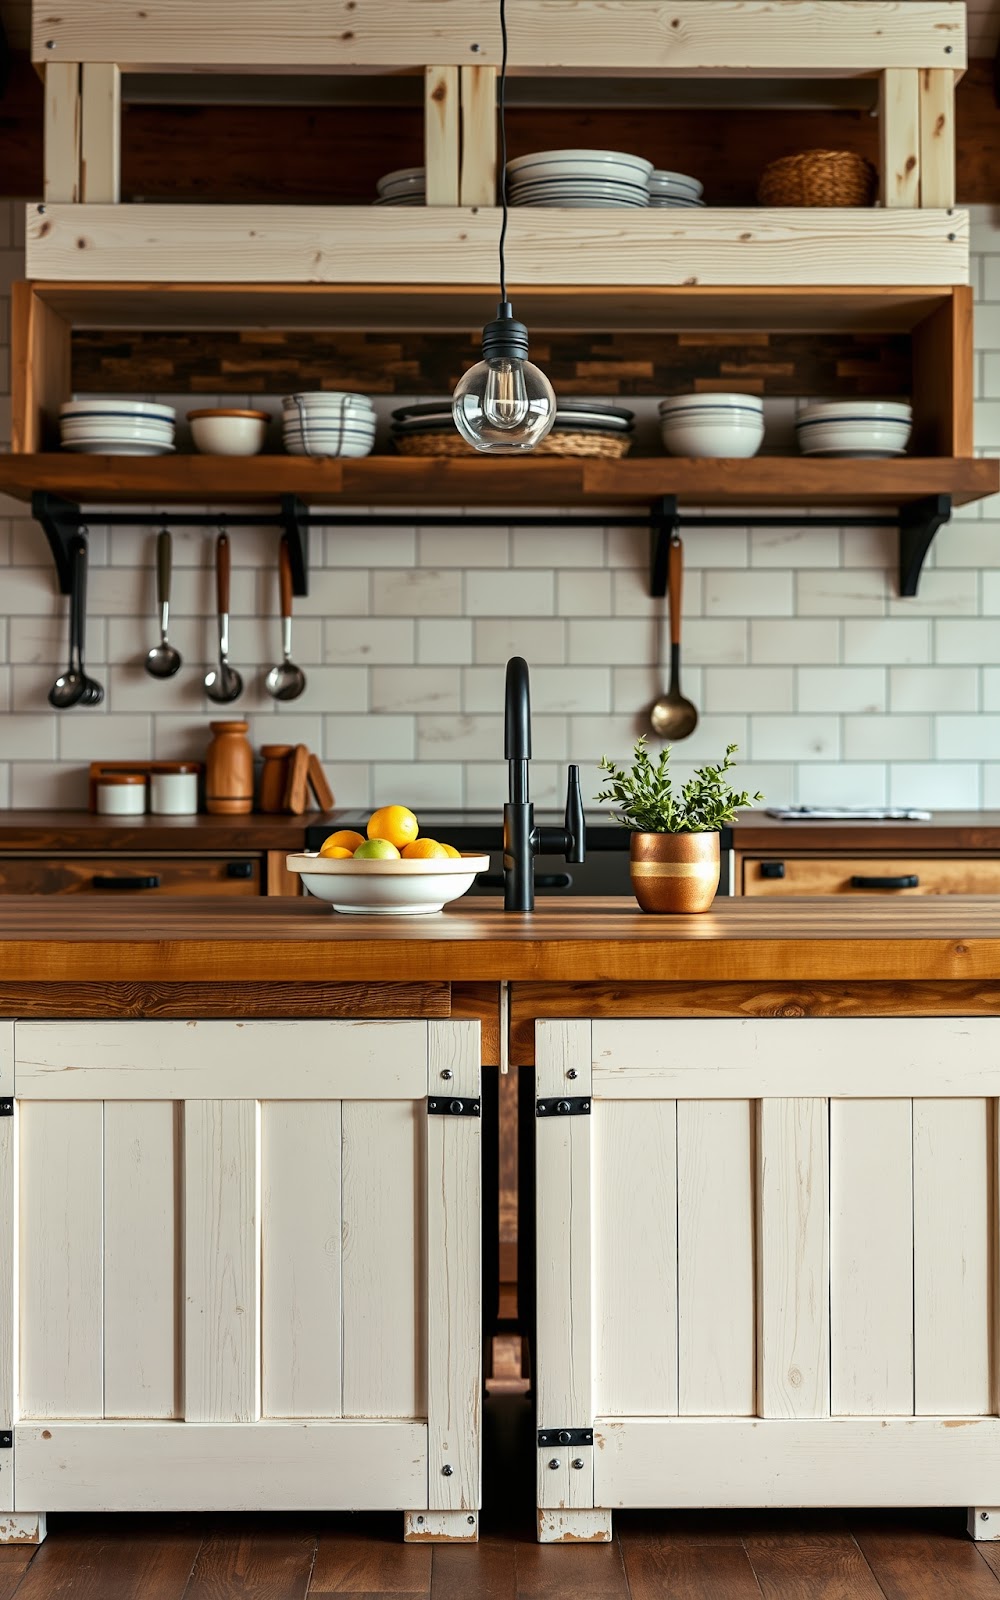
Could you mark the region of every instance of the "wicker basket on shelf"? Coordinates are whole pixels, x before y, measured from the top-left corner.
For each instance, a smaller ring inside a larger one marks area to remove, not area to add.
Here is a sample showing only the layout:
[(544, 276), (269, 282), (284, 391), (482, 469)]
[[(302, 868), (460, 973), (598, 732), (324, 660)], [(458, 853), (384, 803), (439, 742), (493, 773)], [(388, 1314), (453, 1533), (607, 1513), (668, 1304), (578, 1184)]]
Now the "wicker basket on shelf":
[(877, 191), (877, 172), (866, 158), (853, 152), (817, 149), (806, 151), (771, 162), (762, 173), (758, 187), (758, 200), (762, 205), (780, 207), (866, 207), (874, 204)]
[[(628, 454), (632, 440), (629, 435), (564, 431), (550, 433), (530, 454), (572, 457), (598, 457), (608, 459), (619, 459)], [(458, 433), (429, 431), (425, 433), (402, 434), (394, 437), (396, 452), (409, 456), (444, 458), (468, 457), (477, 454)]]

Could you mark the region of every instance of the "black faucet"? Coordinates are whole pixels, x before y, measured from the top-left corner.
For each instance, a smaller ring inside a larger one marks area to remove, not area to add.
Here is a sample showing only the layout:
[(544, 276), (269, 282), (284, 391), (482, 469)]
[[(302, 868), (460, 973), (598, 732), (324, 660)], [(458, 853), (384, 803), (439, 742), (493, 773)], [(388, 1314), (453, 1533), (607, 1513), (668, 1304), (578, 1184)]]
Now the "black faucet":
[(534, 907), (534, 855), (541, 853), (562, 853), (568, 863), (580, 864), (585, 860), (586, 832), (578, 765), (569, 765), (564, 829), (535, 828), (529, 793), (528, 770), (531, 753), (530, 696), (528, 665), (522, 657), (513, 657), (507, 662), (505, 702), (505, 755), (509, 769), (509, 801), (504, 807), (503, 852), (505, 911), (532, 911)]

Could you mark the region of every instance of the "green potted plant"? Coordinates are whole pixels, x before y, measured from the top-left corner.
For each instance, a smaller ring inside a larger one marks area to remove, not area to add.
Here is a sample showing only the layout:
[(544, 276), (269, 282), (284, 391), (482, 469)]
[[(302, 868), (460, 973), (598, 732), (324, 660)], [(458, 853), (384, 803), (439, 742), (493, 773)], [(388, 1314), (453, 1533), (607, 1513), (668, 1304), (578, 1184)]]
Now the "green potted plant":
[(718, 887), (720, 868), (720, 829), (734, 820), (737, 811), (765, 798), (731, 788), (727, 775), (735, 765), (736, 744), (728, 746), (722, 763), (703, 766), (676, 792), (669, 768), (671, 746), (664, 746), (656, 762), (651, 759), (644, 735), (635, 744), (632, 766), (623, 768), (604, 755), (599, 768), (609, 776), (609, 786), (595, 797), (599, 803), (611, 802), (615, 819), (631, 831), (630, 872), (633, 891), (643, 911), (685, 913), (705, 911), (710, 907)]

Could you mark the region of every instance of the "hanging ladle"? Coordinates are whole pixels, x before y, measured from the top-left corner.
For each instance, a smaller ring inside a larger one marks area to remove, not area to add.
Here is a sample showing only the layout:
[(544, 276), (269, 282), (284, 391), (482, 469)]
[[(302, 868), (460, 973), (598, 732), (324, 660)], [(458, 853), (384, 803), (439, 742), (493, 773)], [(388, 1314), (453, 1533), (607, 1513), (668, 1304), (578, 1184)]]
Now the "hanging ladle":
[(71, 584), (69, 607), (69, 661), (66, 671), (58, 677), (48, 694), (49, 703), (56, 709), (67, 709), (77, 704), (95, 705), (103, 701), (103, 687), (86, 674), (83, 661), (83, 646), (86, 594), (87, 548), (86, 538), (81, 536), (75, 541), (72, 552)]
[(299, 698), (306, 686), (306, 678), (303, 670), (291, 661), (292, 598), (293, 592), (291, 561), (287, 537), (283, 534), (279, 546), (279, 581), (282, 623), (282, 647), (283, 661), (269, 671), (265, 680), (265, 686), (269, 694), (278, 701), (289, 701)]
[(671, 644), (670, 678), (667, 692), (656, 700), (650, 710), (650, 722), (656, 735), (666, 741), (674, 742), (689, 737), (697, 725), (698, 712), (693, 703), (682, 695), (680, 688), (680, 656), (683, 562), (683, 547), (679, 537), (674, 535), (670, 544), (668, 565), (669, 613)]
[(168, 529), (162, 528), (157, 541), (157, 595), (160, 614), (161, 642), (148, 651), (144, 664), (146, 672), (155, 678), (164, 679), (175, 675), (182, 664), (182, 658), (177, 649), (168, 643), (168, 631), (172, 560), (172, 538)]
[(243, 684), (241, 675), (230, 664), (228, 659), (229, 639), (230, 572), (231, 568), (230, 546), (227, 534), (219, 532), (216, 549), (217, 603), (219, 635), (219, 659), (217, 667), (210, 669), (204, 680), (205, 693), (216, 703), (225, 704), (236, 700), (242, 692)]

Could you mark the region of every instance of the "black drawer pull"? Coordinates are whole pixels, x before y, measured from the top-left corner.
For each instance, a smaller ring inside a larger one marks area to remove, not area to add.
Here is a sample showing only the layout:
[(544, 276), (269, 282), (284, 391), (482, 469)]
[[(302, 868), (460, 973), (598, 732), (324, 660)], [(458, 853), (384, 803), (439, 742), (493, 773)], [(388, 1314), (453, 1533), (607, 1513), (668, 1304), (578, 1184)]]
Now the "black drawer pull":
[(919, 884), (919, 877), (915, 875), (885, 876), (875, 876), (853, 875), (850, 881), (850, 887), (860, 889), (908, 889), (917, 888)]
[(782, 861), (765, 861), (760, 864), (760, 878), (769, 880), (782, 879), (785, 877), (785, 863)]
[(226, 867), (226, 876), (231, 879), (252, 879), (254, 871), (254, 864), (250, 861), (234, 861), (228, 863)]
[(140, 876), (109, 876), (95, 875), (91, 881), (92, 887), (97, 890), (140, 890), (157, 889), (160, 885), (160, 879), (158, 875)]
[[(537, 874), (534, 881), (536, 889), (563, 889), (571, 887), (573, 882), (572, 874), (566, 873), (552, 873), (550, 874)], [(476, 881), (479, 887), (504, 889), (504, 875), (500, 873), (486, 873), (478, 876)]]

